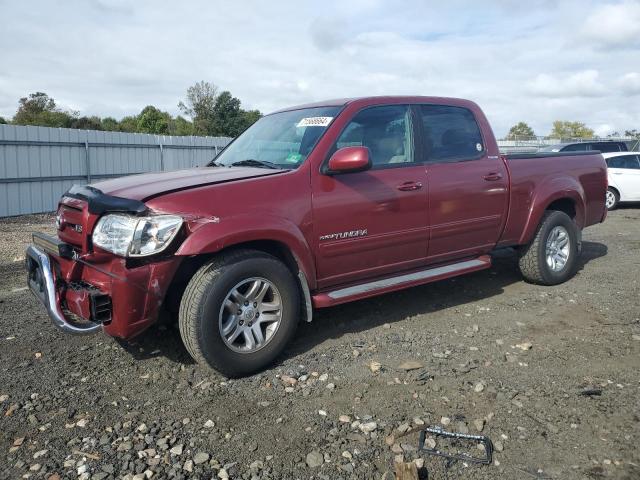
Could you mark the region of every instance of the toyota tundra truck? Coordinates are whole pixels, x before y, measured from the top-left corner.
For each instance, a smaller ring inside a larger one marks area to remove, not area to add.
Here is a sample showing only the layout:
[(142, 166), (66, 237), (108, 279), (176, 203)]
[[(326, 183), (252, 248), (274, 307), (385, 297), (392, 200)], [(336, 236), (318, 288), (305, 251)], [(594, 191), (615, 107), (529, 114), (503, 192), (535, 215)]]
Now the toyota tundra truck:
[(606, 219), (607, 165), (598, 151), (502, 155), (483, 111), (472, 101), (451, 98), (408, 96), (333, 100), (289, 108), (262, 117), (226, 147), (208, 166), (179, 171), (143, 174), (72, 187), (61, 197), (56, 215), (57, 237), (35, 233), (26, 255), (29, 287), (45, 306), (55, 326), (69, 333), (101, 332), (126, 340), (140, 334), (161, 318), (176, 319), (184, 345), (195, 360), (233, 378), (249, 374), (270, 365), (292, 339), (299, 321), (311, 321), (315, 310), (489, 268), (493, 250), (510, 247), (517, 251), (523, 279), (541, 285), (556, 285), (573, 277), (581, 249), (581, 230)]

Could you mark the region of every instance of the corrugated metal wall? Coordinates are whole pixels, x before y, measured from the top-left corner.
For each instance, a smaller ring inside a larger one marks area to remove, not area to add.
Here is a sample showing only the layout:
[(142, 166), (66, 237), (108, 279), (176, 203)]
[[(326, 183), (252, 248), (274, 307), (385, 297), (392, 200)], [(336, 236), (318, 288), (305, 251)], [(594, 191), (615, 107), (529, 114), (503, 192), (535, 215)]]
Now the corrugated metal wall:
[(183, 137), (113, 132), (109, 132), (26, 126), (0, 125), (0, 217), (54, 211), (59, 198), (73, 183), (84, 184), (102, 179), (147, 172), (187, 168), (208, 163), (231, 139), (224, 137)]

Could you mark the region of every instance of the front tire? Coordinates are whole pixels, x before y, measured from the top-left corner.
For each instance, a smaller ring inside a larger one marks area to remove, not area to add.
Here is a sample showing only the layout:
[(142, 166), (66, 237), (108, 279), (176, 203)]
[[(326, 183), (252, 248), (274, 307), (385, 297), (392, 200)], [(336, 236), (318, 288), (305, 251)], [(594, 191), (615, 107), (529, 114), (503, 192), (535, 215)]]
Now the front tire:
[(616, 209), (620, 200), (620, 196), (618, 192), (614, 188), (608, 187), (606, 194), (606, 208), (610, 211)]
[(276, 258), (262, 252), (250, 250), (239, 250), (218, 256), (198, 270), (187, 286), (180, 305), (179, 322), (181, 337), (190, 355), (200, 364), (205, 364), (229, 377), (239, 377), (260, 371), (272, 363), (283, 350), (294, 334), (299, 320), (299, 294), (297, 284), (289, 269)]
[(566, 213), (559, 211), (545, 211), (533, 241), (521, 251), (519, 262), (520, 271), (526, 280), (532, 283), (543, 285), (556, 285), (564, 282), (574, 275), (579, 253), (579, 231), (574, 221)]

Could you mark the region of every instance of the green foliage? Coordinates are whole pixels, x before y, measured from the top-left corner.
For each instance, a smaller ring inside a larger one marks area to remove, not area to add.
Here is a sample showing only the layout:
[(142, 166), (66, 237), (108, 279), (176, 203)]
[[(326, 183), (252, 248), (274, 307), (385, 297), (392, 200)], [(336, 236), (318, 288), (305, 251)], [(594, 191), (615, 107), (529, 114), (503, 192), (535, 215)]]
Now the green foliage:
[(155, 107), (151, 106), (146, 106), (137, 117), (137, 132), (155, 134), (168, 134), (171, 117), (169, 113), (161, 111)]
[(534, 138), (535, 134), (532, 128), (526, 123), (522, 121), (511, 127), (508, 134), (506, 138), (509, 140)]
[(194, 127), (194, 131), (196, 135), (213, 135), (214, 111), (216, 103), (218, 88), (214, 84), (204, 81), (200, 81), (187, 89), (186, 102), (180, 101), (178, 104), (179, 109), (186, 115), (191, 117)]
[(241, 102), (228, 91), (224, 91), (218, 94), (218, 87), (209, 82), (201, 81), (188, 88), (185, 102), (180, 102), (178, 106), (184, 114), (191, 117), (194, 135), (228, 136), (234, 137), (238, 135), (261, 117), (261, 113), (256, 110), (246, 111), (241, 108)]
[(594, 131), (581, 122), (563, 121), (554, 121), (552, 130), (548, 137), (555, 138), (565, 139), (578, 138), (594, 138)]
[(194, 135), (194, 127), (193, 123), (187, 120), (181, 116), (177, 116), (170, 124), (169, 129), (169, 134), (179, 136), (187, 136)]
[(241, 108), (240, 100), (232, 96), (229, 91), (224, 91), (217, 97), (213, 112), (213, 121), (210, 129), (212, 135), (219, 136), (223, 136), (236, 137), (258, 119), (261, 116), (259, 111), (246, 111)]
[(36, 92), (20, 99), (18, 109), (13, 119), (12, 123), (20, 125), (35, 125), (53, 127), (65, 127), (69, 128), (77, 115), (73, 113), (66, 112), (58, 109), (53, 98), (42, 92)]
[(101, 126), (100, 130), (109, 131), (118, 131), (119, 129), (119, 123), (115, 118), (111, 117), (106, 117), (101, 119)]
[(4, 118), (0, 116), (0, 124), (7, 124), (7, 122)]
[[(42, 92), (33, 93), (20, 99), (18, 109), (11, 123), (18, 125), (35, 125), (53, 127), (138, 133), (177, 135), (212, 135), (236, 136), (262, 116), (258, 110), (245, 111), (241, 107), (241, 102), (227, 91), (218, 94), (218, 88), (212, 83), (201, 81), (188, 88), (185, 101), (178, 104), (181, 111), (193, 120), (190, 121), (181, 115), (173, 117), (170, 113), (163, 111), (152, 105), (146, 106), (139, 114), (126, 116), (119, 121), (112, 117), (80, 116), (78, 112), (65, 111), (58, 108), (53, 98)], [(7, 123), (1, 116), (0, 123)]]

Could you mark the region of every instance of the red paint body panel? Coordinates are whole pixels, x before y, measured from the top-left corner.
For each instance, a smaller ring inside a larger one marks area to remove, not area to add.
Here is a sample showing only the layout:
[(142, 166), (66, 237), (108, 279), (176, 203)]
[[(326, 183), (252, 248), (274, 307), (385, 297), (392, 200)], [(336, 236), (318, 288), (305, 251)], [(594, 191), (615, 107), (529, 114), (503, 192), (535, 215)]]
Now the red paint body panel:
[[(290, 251), (307, 279), (315, 307), (323, 307), (425, 282), (417, 281), (361, 294), (338, 301), (328, 295), (332, 290), (471, 258), (483, 258), (497, 246), (525, 245), (533, 236), (544, 210), (556, 199), (571, 199), (575, 206), (577, 224), (582, 228), (605, 220), (606, 167), (601, 155), (582, 155), (508, 159), (500, 155), (491, 129), (479, 106), (468, 100), (433, 97), (371, 97), (317, 103), (343, 107), (301, 166), (290, 171), (245, 167), (196, 169), (133, 176), (101, 182), (93, 185), (104, 193), (145, 202), (150, 211), (174, 213), (186, 219), (173, 254), (138, 264), (92, 248), (91, 235), (98, 217), (89, 213), (85, 202), (63, 196), (59, 209), (62, 223), (58, 238), (75, 246), (84, 260), (99, 268), (92, 268), (76, 261), (54, 257), (58, 277), (65, 282), (85, 281), (112, 297), (113, 320), (103, 328), (107, 334), (127, 339), (141, 332), (156, 320), (165, 295), (183, 259), (196, 255), (211, 254), (246, 242), (273, 241)], [(351, 119), (364, 108), (388, 104), (408, 105), (431, 104), (465, 107), (473, 113), (481, 131), (484, 147), (480, 158), (446, 163), (429, 163), (428, 159), (416, 159), (418, 163), (330, 176), (321, 172), (337, 138)], [(86, 318), (88, 314), (87, 294), (60, 290), (60, 299), (73, 312)], [(468, 271), (487, 267), (488, 261)], [(448, 274), (428, 279), (431, 281), (452, 275)]]

